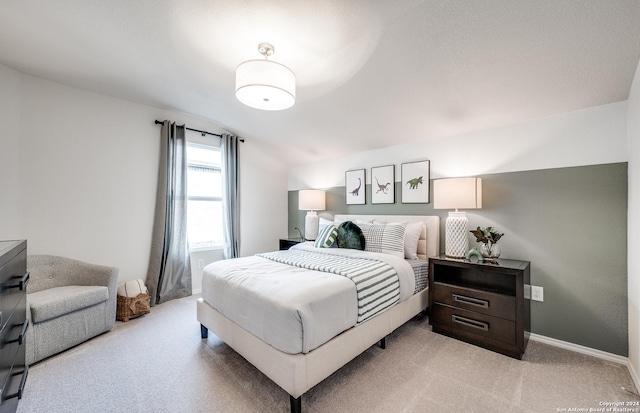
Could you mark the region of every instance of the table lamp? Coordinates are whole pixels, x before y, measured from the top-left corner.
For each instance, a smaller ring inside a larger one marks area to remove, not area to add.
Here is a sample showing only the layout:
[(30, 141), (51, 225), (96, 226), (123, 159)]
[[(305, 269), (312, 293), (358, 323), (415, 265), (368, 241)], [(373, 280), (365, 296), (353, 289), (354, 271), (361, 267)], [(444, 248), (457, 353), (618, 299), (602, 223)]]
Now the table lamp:
[(305, 218), (305, 234), (304, 236), (306, 240), (315, 240), (317, 236), (319, 227), (319, 218), (316, 211), (325, 209), (325, 191), (321, 190), (299, 190), (299, 210), (308, 210), (307, 214)]
[(477, 209), (482, 208), (482, 182), (481, 178), (469, 177), (464, 178), (450, 178), (434, 180), (434, 209), (455, 209), (455, 212), (449, 212), (445, 224), (445, 256), (449, 258), (465, 258), (469, 248), (468, 236), (468, 220), (465, 212), (459, 212), (458, 209)]

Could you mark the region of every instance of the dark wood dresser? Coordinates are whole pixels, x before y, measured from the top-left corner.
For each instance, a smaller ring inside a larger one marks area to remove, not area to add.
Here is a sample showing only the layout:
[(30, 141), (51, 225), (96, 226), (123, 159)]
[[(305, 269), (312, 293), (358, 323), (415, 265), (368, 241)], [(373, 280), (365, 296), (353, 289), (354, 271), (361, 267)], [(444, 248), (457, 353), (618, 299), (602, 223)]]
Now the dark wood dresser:
[(0, 241), (0, 313), (0, 413), (15, 412), (22, 395), (28, 373), (28, 368), (25, 364), (25, 336), (30, 323), (26, 319), (26, 287), (29, 277), (26, 264), (27, 256), (27, 241)]
[(516, 358), (521, 359), (524, 354), (530, 331), (530, 301), (524, 298), (524, 285), (530, 283), (530, 263), (526, 261), (500, 259), (495, 262), (478, 263), (441, 257), (429, 259), (429, 320), (434, 332), (443, 334)]

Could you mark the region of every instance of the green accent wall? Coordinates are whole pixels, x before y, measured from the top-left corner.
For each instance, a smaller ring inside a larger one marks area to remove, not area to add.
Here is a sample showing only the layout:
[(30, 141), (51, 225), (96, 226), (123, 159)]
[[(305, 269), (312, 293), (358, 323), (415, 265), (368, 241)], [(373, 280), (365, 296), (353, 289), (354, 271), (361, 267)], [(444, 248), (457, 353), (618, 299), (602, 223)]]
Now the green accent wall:
[[(627, 163), (608, 164), (482, 175), (483, 181), (483, 209), (467, 211), (470, 229), (480, 226), (493, 226), (505, 234), (500, 243), (503, 258), (531, 260), (531, 284), (544, 287), (544, 302), (531, 301), (532, 332), (541, 335), (624, 356), (628, 355), (627, 290)], [(444, 251), (444, 223), (448, 210), (433, 210), (433, 204), (401, 204), (400, 199), (401, 184), (396, 181), (396, 204), (371, 205), (371, 186), (367, 184), (367, 205), (345, 205), (345, 187), (327, 188), (327, 210), (319, 212), (320, 217), (330, 218), (335, 214), (437, 215), (441, 217), (441, 252)], [(297, 191), (289, 191), (289, 236), (297, 236), (296, 226), (303, 231), (305, 211), (297, 210)], [(475, 240), (470, 233), (470, 246), (476, 246)]]

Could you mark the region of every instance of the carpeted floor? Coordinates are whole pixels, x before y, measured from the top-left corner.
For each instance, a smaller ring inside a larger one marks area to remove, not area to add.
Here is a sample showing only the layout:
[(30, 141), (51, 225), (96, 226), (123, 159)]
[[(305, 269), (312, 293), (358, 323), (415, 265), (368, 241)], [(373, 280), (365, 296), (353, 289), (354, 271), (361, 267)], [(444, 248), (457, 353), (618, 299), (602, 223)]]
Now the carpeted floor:
[[(374, 346), (305, 394), (302, 400), (303, 412), (553, 412), (606, 407), (600, 403), (640, 401), (620, 387), (633, 388), (632, 380), (625, 366), (531, 341), (522, 362), (432, 332), (426, 316), (420, 315), (393, 333), (387, 340), (387, 350)], [(200, 340), (195, 296), (155, 306), (150, 314), (127, 323), (117, 322), (113, 330), (68, 351), (31, 366), (23, 398), (17, 410), (22, 413), (91, 412), (289, 412), (289, 397), (286, 393), (211, 333), (208, 340)]]

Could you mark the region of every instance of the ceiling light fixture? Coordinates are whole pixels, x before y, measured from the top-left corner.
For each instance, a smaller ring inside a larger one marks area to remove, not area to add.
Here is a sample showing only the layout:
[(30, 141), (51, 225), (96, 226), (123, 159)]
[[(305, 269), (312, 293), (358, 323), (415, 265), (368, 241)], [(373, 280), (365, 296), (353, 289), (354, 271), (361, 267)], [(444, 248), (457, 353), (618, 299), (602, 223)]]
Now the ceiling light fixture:
[(268, 59), (275, 51), (274, 46), (268, 43), (260, 43), (257, 50), (266, 58), (262, 60), (251, 60), (241, 63), (236, 69), (236, 85), (235, 92), (238, 100), (248, 106), (263, 110), (283, 110), (295, 105), (295, 75), (288, 67)]

